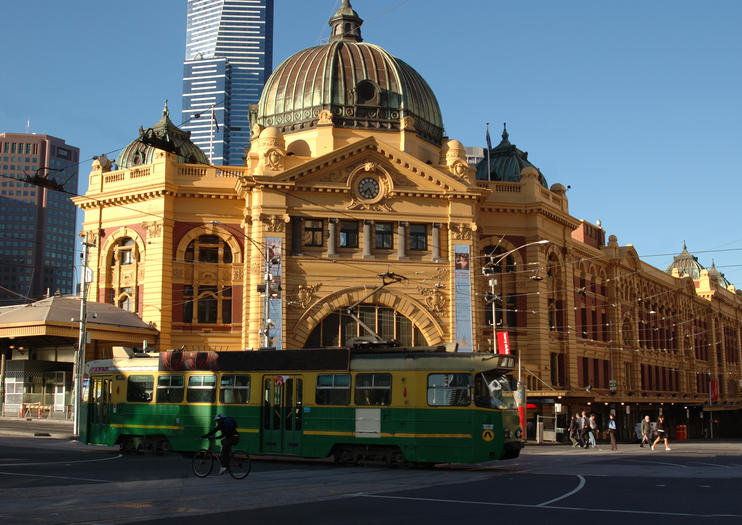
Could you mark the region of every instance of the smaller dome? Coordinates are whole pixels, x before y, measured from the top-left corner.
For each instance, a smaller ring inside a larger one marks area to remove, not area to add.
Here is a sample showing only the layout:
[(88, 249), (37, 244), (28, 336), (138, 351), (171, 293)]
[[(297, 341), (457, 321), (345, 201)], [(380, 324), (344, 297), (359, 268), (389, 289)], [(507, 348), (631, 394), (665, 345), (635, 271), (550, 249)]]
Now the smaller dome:
[(538, 171), (538, 178), (540, 183), (543, 187), (548, 188), (546, 180), (542, 173), (527, 160), (528, 153), (520, 150), (514, 145), (509, 142), (509, 135), (505, 125), (502, 135), (502, 141), (494, 148), (489, 150), (489, 159), (486, 150), (484, 159), (477, 164), (476, 175), (476, 180), (485, 180), (505, 182), (520, 182), (522, 168), (531, 167)]
[(169, 118), (169, 112), (166, 99), (161, 120), (152, 127), (145, 130), (140, 126), (139, 137), (123, 148), (116, 161), (117, 169), (125, 169), (153, 162), (156, 149), (176, 154), (177, 163), (202, 164), (210, 164), (209, 160), (201, 149), (190, 140), (190, 132), (179, 129)]
[(687, 247), (684, 241), (683, 250), (679, 255), (673, 257), (673, 263), (669, 265), (665, 271), (672, 276), (673, 269), (677, 269), (679, 277), (689, 276), (694, 280), (699, 280), (701, 271), (705, 269), (698, 261), (696, 257), (690, 254), (687, 250)]
[(712, 265), (709, 271), (709, 275), (710, 279), (716, 283), (720, 288), (728, 289), (732, 285), (725, 277), (723, 273), (719, 272), (715, 265), (715, 263), (712, 259)]

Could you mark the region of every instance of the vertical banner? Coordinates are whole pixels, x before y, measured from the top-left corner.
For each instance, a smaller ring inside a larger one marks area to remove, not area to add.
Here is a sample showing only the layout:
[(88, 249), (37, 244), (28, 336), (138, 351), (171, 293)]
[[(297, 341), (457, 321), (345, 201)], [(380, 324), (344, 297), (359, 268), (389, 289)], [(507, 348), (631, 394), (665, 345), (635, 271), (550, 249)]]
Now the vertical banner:
[(454, 248), (455, 266), (454, 275), (455, 297), (455, 335), (459, 352), (473, 352), (472, 302), (471, 283), (470, 256), (470, 246), (457, 244)]
[(500, 354), (510, 355), (511, 353), (509, 342), (509, 336), (507, 331), (497, 332), (497, 353)]
[(713, 380), (713, 378), (710, 382), (711, 403), (712, 402), (717, 402), (719, 399), (719, 384), (718, 380)]
[(272, 346), (278, 350), (282, 349), (282, 284), (281, 280), (282, 270), (282, 238), (268, 237), (266, 241), (267, 259), (266, 263), (267, 267), (267, 273), (270, 277), (269, 289), (266, 292), (268, 298), (267, 302), (268, 308), (268, 318), (272, 321), (274, 326), (270, 331), (270, 337), (272, 340)]

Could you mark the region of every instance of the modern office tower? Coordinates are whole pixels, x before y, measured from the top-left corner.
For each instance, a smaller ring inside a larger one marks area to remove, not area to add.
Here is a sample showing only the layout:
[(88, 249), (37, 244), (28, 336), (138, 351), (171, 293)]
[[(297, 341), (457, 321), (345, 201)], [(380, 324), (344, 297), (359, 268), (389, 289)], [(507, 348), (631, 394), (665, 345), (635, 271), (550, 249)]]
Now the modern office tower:
[[(64, 140), (46, 135), (15, 133), (0, 133), (0, 305), (16, 304), (38, 299), (47, 294), (71, 294), (73, 290), (76, 208), (69, 199), (70, 195), (43, 185), (52, 179), (70, 192), (77, 192), (79, 149), (66, 144)], [(27, 177), (35, 179), (37, 184), (22, 182)]]
[(184, 64), (182, 112), (183, 122), (182, 129), (191, 131), (191, 140), (205, 152), (213, 165), (241, 165), (250, 139), (249, 105), (258, 102), (265, 82), (272, 70), (272, 49), (274, 0), (189, 0), (187, 13), (186, 58)]

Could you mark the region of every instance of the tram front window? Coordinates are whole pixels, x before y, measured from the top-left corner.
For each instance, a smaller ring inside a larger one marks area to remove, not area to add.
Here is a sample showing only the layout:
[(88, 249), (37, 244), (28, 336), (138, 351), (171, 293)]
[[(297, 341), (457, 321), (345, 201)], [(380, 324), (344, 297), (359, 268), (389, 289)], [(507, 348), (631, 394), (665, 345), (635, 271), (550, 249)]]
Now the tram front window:
[(483, 372), (475, 375), (475, 404), (481, 407), (503, 409), (514, 409), (518, 407), (517, 398), (517, 387), (515, 379), (508, 375), (502, 375), (491, 372)]

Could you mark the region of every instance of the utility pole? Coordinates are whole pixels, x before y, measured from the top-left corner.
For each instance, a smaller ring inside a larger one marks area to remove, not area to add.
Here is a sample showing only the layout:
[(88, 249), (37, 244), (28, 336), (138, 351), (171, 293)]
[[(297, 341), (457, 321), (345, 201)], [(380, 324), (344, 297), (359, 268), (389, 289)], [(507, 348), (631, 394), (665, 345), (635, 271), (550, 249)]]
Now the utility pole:
[(87, 335), (86, 331), (87, 309), (87, 302), (86, 298), (87, 288), (87, 277), (89, 248), (96, 244), (87, 242), (87, 234), (83, 232), (79, 235), (83, 238), (81, 258), (82, 259), (80, 285), (80, 308), (78, 350), (74, 365), (73, 377), (74, 385), (73, 416), (73, 435), (79, 436), (82, 401), (82, 381), (84, 372), (85, 360), (85, 351)]

